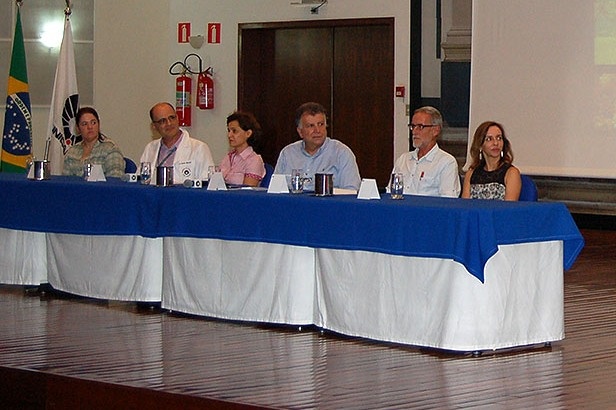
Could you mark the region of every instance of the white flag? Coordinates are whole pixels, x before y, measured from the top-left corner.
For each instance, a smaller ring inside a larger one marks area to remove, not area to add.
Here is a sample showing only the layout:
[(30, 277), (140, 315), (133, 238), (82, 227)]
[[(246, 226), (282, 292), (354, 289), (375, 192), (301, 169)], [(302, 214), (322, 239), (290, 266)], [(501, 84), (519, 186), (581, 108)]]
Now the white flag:
[(69, 15), (65, 19), (64, 32), (57, 65), (49, 119), (45, 156), (50, 162), (52, 175), (62, 175), (64, 155), (70, 147), (81, 140), (81, 136), (76, 135), (76, 121), (75, 116), (79, 108), (79, 98), (77, 84), (74, 54), (72, 32)]

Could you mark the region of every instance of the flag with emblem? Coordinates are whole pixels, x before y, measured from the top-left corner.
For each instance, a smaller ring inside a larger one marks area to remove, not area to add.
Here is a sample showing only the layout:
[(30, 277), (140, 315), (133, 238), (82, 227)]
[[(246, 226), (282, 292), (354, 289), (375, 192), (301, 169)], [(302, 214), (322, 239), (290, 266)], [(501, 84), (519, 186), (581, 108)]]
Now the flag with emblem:
[(64, 155), (70, 147), (81, 140), (80, 136), (76, 135), (76, 114), (79, 108), (79, 98), (77, 84), (72, 33), (69, 9), (66, 13), (63, 38), (61, 46), (57, 65), (48, 126), (45, 157), (49, 160), (52, 174), (57, 175), (62, 175)]
[(4, 122), (0, 168), (4, 172), (25, 172), (27, 163), (31, 156), (32, 148), (32, 129), (31, 108), (27, 75), (26, 58), (20, 14), (20, 9), (18, 6), (16, 21), (7, 91), (6, 108)]

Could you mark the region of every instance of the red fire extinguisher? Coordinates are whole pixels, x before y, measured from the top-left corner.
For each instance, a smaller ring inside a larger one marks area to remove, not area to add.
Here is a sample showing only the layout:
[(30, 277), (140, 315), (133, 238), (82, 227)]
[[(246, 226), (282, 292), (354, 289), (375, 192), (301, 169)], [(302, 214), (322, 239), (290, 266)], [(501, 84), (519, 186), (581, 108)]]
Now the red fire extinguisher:
[(210, 67), (205, 71), (199, 73), (197, 85), (197, 106), (203, 110), (210, 109), (214, 109), (214, 84), (212, 76), (212, 68)]
[(191, 126), (191, 100), (192, 78), (184, 73), (176, 78), (176, 110), (180, 127), (181, 126)]

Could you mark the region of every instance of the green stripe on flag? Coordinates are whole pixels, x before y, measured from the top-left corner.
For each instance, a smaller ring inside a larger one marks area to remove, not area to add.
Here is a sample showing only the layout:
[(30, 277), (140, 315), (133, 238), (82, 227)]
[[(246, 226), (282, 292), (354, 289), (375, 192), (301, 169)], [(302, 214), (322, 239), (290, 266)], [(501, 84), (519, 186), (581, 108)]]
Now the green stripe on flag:
[(14, 78), (25, 83), (28, 83), (26, 64), (26, 58), (24, 42), (19, 7), (17, 13), (17, 19), (14, 38), (10, 70), (9, 75)]

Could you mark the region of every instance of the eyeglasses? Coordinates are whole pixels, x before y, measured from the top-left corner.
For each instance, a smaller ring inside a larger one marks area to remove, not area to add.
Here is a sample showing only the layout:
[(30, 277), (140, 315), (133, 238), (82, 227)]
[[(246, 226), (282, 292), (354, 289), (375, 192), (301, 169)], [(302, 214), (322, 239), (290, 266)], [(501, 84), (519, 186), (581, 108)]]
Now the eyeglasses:
[(409, 129), (412, 131), (416, 129), (421, 132), (424, 128), (428, 128), (438, 126), (435, 124), (428, 125), (424, 124), (408, 124)]
[(171, 123), (175, 121), (177, 119), (177, 115), (170, 115), (170, 116), (153, 121), (153, 123), (160, 125), (163, 125), (167, 123)]

